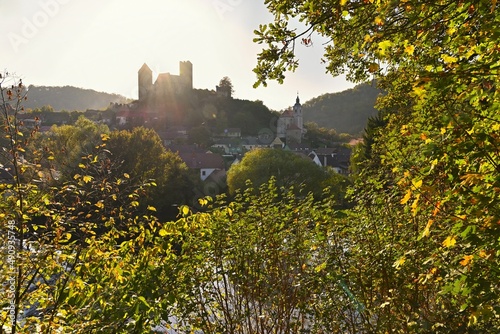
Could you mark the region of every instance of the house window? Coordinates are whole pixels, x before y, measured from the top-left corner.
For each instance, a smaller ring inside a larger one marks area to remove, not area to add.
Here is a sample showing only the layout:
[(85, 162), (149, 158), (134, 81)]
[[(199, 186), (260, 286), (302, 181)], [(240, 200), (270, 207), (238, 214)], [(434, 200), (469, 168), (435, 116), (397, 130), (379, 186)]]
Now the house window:
[(206, 176), (206, 171), (202, 171), (202, 176)]

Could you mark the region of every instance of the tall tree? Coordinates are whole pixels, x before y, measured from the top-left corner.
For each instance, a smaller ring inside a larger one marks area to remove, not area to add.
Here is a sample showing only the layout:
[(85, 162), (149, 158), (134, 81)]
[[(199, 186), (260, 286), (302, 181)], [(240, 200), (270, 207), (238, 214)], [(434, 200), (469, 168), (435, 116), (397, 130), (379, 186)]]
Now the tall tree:
[[(266, 46), (258, 58), (256, 85), (265, 84), (268, 79), (284, 80), (285, 72), (296, 68), (295, 48), (299, 42), (309, 47), (319, 35), (327, 39), (323, 59), (329, 72), (334, 75), (345, 74), (352, 80), (361, 81), (374, 76), (387, 95), (378, 100), (378, 108), (384, 111), (384, 130), (373, 135), (370, 155), (379, 157), (381, 163), (372, 169), (367, 168), (357, 191), (359, 204), (355, 218), (358, 237), (353, 242), (354, 248), (360, 255), (359, 268), (364, 261), (361, 256), (368, 256), (367, 266), (357, 285), (377, 296), (369, 310), (382, 331), (415, 332), (420, 328), (436, 332), (488, 331), (498, 327), (500, 289), (497, 278), (498, 258), (492, 255), (498, 253), (499, 221), (500, 158), (498, 74), (499, 50), (497, 44), (500, 17), (497, 1), (371, 1), (327, 0), (319, 1), (265, 0), (275, 19), (272, 24), (260, 26), (255, 41)], [(301, 33), (294, 29), (295, 18), (306, 25)]]
[[(46, 149), (35, 135), (36, 129), (26, 129), (17, 116), (23, 109), (23, 101), (27, 98), (22, 83), (14, 78), (1, 74), (0, 79), (0, 111), (2, 143), (2, 161), (0, 168), (11, 177), (0, 183), (0, 230), (2, 237), (0, 241), (0, 279), (6, 288), (0, 291), (0, 333), (48, 333), (62, 332), (85, 333), (138, 333), (149, 332), (153, 326), (168, 317), (168, 310), (175, 299), (169, 295), (171, 276), (176, 270), (168, 264), (174, 264), (169, 240), (157, 238), (161, 226), (157, 219), (144, 213), (138, 214), (135, 208), (147, 184), (132, 183), (129, 175), (110, 173), (113, 164), (108, 162), (109, 152), (106, 148), (106, 135), (86, 154), (77, 166), (78, 173), (57, 187), (46, 187), (44, 163), (55, 160), (55, 155)], [(98, 226), (107, 227), (100, 233), (95, 233)]]
[(307, 157), (298, 155), (289, 151), (274, 149), (256, 149), (247, 153), (239, 163), (234, 165), (229, 169), (227, 179), (228, 186), (230, 194), (235, 194), (237, 190), (243, 190), (248, 187), (247, 180), (251, 181), (253, 187), (257, 188), (261, 185), (267, 182), (274, 176), (277, 186), (287, 188), (294, 187), (297, 193), (300, 191), (311, 192), (320, 197), (328, 177), (328, 173)]
[(112, 155), (112, 159), (120, 164), (118, 169), (122, 174), (126, 173), (139, 182), (154, 182), (155, 186), (150, 188), (141, 202), (152, 205), (158, 209), (161, 214), (173, 215), (168, 218), (174, 218), (177, 213), (177, 206), (187, 203), (193, 197), (193, 190), (197, 183), (198, 179), (177, 154), (166, 150), (159, 136), (154, 130), (141, 127), (137, 127), (129, 131), (124, 130), (111, 132), (107, 147)]
[(81, 115), (74, 125), (70, 125), (52, 126), (49, 132), (40, 135), (40, 140), (35, 144), (41, 146), (52, 155), (53, 159), (51, 159), (50, 167), (58, 172), (64, 180), (72, 177), (78, 168), (78, 164), (81, 162), (81, 158), (92, 152), (95, 147), (100, 143), (102, 134), (109, 134), (109, 130), (107, 126), (103, 124), (97, 124)]
[(229, 93), (229, 97), (230, 96), (234, 93), (234, 88), (231, 80), (229, 77), (225, 76), (219, 82), (218, 88)]

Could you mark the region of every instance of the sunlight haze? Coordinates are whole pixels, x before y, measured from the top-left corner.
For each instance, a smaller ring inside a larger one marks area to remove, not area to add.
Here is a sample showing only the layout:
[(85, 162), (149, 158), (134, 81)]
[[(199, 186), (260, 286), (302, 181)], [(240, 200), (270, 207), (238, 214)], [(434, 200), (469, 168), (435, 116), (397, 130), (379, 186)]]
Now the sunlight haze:
[(222, 77), (227, 76), (232, 80), (236, 99), (261, 100), (271, 109), (280, 110), (293, 105), (298, 91), (302, 101), (327, 93), (341, 91), (354, 86), (343, 78), (334, 78), (327, 74), (320, 61), (323, 50), (320, 40), (308, 49), (300, 45), (297, 51), (301, 65), (296, 73), (289, 73), (283, 86), (270, 81), (268, 87), (251, 88), (256, 78), (253, 72), (260, 46), (252, 42), (254, 29), (272, 19), (262, 2), (246, 0), (206, 0), (160, 1), (150, 0), (140, 1), (120, 0), (108, 1), (48, 0), (15, 2), (0, 0), (0, 26), (3, 32), (0, 42), (1, 53), (0, 60), (1, 69), (16, 73), (27, 84), (54, 86), (68, 85), (119, 94), (132, 98), (137, 98), (137, 72), (144, 62), (153, 70), (154, 79), (159, 73), (168, 72), (178, 74), (179, 61), (190, 60), (193, 64), (194, 89), (214, 89)]

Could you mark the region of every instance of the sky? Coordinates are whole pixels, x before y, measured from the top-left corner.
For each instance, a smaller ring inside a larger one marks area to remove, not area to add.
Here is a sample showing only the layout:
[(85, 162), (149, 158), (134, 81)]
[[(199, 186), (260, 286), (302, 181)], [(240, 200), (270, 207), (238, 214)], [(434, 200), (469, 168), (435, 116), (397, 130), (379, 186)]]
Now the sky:
[(300, 64), (296, 72), (287, 74), (283, 86), (270, 81), (267, 87), (252, 88), (257, 76), (252, 71), (257, 62), (257, 55), (263, 47), (253, 42), (253, 32), (259, 25), (271, 22), (272, 18), (262, 0), (43, 0), (0, 0), (0, 70), (16, 74), (27, 85), (63, 86), (68, 85), (110, 93), (116, 93), (131, 98), (137, 98), (137, 72), (145, 62), (153, 71), (154, 80), (159, 73), (179, 74), (179, 62), (189, 60), (193, 65), (193, 87), (200, 89), (213, 89), (225, 75), (231, 79), (235, 92), (233, 96), (240, 99), (260, 100), (272, 110), (283, 110), (294, 104), (298, 92), (302, 102), (326, 93), (342, 91), (354, 86), (342, 77), (334, 78), (325, 72), (325, 65), (320, 63), (324, 47), (318, 37), (312, 47), (298, 46), (297, 53)]

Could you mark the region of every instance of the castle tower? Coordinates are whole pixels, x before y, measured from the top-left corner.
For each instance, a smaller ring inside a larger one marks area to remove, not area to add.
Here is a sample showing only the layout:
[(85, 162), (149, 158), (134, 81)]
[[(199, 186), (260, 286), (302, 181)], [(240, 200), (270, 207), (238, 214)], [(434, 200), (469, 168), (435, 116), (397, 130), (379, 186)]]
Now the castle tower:
[(153, 77), (152, 70), (144, 63), (142, 67), (139, 69), (138, 74), (138, 90), (139, 100), (142, 101), (146, 100), (148, 96), (152, 91), (153, 87)]
[(193, 67), (191, 62), (189, 61), (181, 61), (179, 64), (179, 73), (182, 81), (187, 89), (187, 91), (191, 91), (193, 88)]
[(295, 123), (297, 126), (297, 127), (301, 129), (302, 133), (304, 133), (303, 120), (302, 108), (298, 94), (297, 95), (296, 102), (293, 108), (294, 114)]

